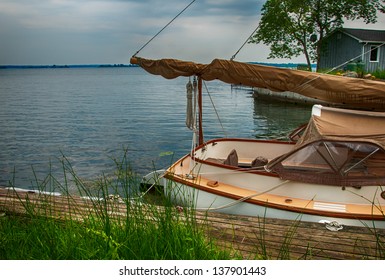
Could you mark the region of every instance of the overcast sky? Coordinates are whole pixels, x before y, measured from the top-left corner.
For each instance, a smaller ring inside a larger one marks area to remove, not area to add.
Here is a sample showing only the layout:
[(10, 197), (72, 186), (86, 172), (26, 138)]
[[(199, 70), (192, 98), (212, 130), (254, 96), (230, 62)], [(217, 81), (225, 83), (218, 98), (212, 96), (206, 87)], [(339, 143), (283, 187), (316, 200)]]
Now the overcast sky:
[[(75, 64), (128, 63), (131, 56), (185, 7), (193, 0), (0, 0), (0, 65), (41, 64)], [(215, 58), (231, 58), (258, 25), (261, 8), (265, 0), (196, 0), (189, 8), (143, 50), (137, 55), (149, 58), (158, 58), (169, 57), (206, 63)], [(247, 44), (235, 58), (240, 61), (276, 62), (281, 60), (267, 60), (268, 46)], [(375, 25), (365, 25), (359, 22), (347, 23), (346, 27), (384, 29), (385, 17), (382, 13), (379, 22)], [(299, 57), (292, 60), (294, 62), (304, 62), (303, 58)]]

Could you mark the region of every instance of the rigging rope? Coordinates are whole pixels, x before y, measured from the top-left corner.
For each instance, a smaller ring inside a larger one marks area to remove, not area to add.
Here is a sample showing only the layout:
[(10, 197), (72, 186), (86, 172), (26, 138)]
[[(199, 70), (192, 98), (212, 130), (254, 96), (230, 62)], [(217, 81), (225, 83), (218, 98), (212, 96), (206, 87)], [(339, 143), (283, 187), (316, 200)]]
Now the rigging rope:
[[(325, 73), (326, 74), (327, 74), (341, 67), (347, 63), (348, 63), (355, 60), (356, 59), (363, 56), (364, 55), (370, 52), (375, 49), (379, 48), (384, 45), (385, 45), (385, 43), (383, 43), (373, 48), (372, 48), (365, 52), (355, 57), (348, 60), (341, 64), (336, 66), (330, 70)], [(295, 92), (298, 89), (302, 87), (304, 89), (306, 85), (308, 85), (313, 81), (319, 78), (319, 76), (318, 76), (300, 85), (298, 85), (295, 89), (291, 90)]]
[(157, 33), (138, 50), (133, 56), (134, 57), (143, 49), (154, 39), (165, 29), (178, 17), (193, 4), (196, 0), (193, 0), (180, 12), (169, 22)]
[(230, 207), (234, 206), (242, 202), (251, 198), (259, 196), (270, 192), (276, 189), (289, 182), (290, 182), (290, 180), (286, 180), (264, 191), (259, 193), (255, 193), (251, 195), (247, 196), (245, 196), (239, 199), (224, 205), (216, 207), (202, 208), (195, 208), (195, 210), (200, 211), (214, 211), (219, 210)]
[[(193, 123), (193, 138), (191, 152), (191, 154), (194, 148), (197, 147), (197, 144), (198, 130), (196, 126), (197, 120), (197, 105), (198, 89), (198, 85), (197, 78), (198, 77), (194, 76), (193, 81)], [(193, 154), (192, 155), (192, 157), (194, 157)]]
[(249, 40), (254, 34), (257, 30), (259, 26), (258, 25), (255, 29), (245, 41), (235, 54), (232, 56), (230, 60), (232, 61), (234, 60), (236, 56), (246, 44)]
[(186, 85), (186, 96), (187, 100), (186, 117), (186, 126), (191, 130), (193, 130), (195, 125), (194, 118), (195, 120), (195, 116), (193, 110), (193, 85), (191, 81), (191, 79), (190, 78), (188, 82)]
[(203, 81), (204, 85), (209, 97), (211, 102), (216, 115), (218, 120), (220, 124), (224, 134), (227, 139), (228, 136), (226, 130), (225, 130), (222, 122), (219, 115), (212, 98), (205, 81)]
[[(196, 76), (194, 76), (192, 84), (191, 82), (191, 78), (190, 76), (189, 81), (186, 86), (187, 103), (186, 116), (186, 125), (189, 129), (193, 131), (193, 134), (190, 152), (190, 156), (194, 159), (194, 155), (193, 151), (197, 146), (197, 133), (198, 131), (196, 127), (196, 113), (197, 93), (198, 89)], [(190, 168), (194, 168), (191, 166), (190, 164)]]
[(375, 49), (377, 49), (384, 45), (385, 45), (385, 43), (383, 43), (373, 48), (371, 48), (367, 51), (347, 61), (341, 64), (336, 66), (330, 70), (326, 72), (326, 74), (331, 72), (341, 67), (347, 63), (353, 61), (358, 58), (370, 52)]

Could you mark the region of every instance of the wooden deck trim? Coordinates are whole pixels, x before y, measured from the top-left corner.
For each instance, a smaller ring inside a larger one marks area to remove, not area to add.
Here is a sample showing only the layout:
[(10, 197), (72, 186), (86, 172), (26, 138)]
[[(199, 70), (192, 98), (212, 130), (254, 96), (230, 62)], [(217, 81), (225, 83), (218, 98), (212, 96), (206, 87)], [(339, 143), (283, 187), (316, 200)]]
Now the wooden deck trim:
[[(380, 210), (376, 205), (354, 205), (346, 203), (340, 203), (346, 207), (346, 212), (339, 212), (314, 209), (313, 207), (315, 202), (331, 204), (334, 204), (321, 201), (307, 200), (270, 194), (261, 194), (261, 195), (247, 199), (245, 202), (266, 207), (295, 212), (299, 214), (306, 214), (339, 218), (366, 220), (385, 220), (385, 213)], [(218, 182), (215, 188), (211, 187), (209, 183), (211, 181), (201, 176), (191, 179), (179, 174), (165, 173), (165, 178), (191, 187), (200, 190), (210, 193), (223, 196), (231, 199), (238, 200), (257, 193), (252, 191), (243, 189), (235, 186)], [(290, 199), (290, 203), (286, 203), (286, 199)]]

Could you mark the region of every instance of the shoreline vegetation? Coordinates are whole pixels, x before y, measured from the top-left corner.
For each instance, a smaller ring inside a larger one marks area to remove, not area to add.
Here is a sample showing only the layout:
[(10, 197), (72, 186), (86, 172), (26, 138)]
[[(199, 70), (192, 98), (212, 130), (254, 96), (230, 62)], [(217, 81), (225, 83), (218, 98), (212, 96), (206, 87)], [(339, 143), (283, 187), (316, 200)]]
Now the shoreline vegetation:
[[(274, 248), (279, 251), (277, 256), (273, 257), (267, 248), (272, 241), (265, 234), (266, 221), (262, 218), (255, 227), (259, 228), (261, 236), (254, 232), (256, 240), (246, 255), (240, 251), (236, 244), (224, 243), (212, 229), (207, 213), (199, 214), (192, 209), (173, 205), (170, 198), (164, 195), (162, 187), (155, 185), (148, 186), (139, 175), (132, 173), (126, 149), (121, 159), (112, 159), (116, 169), (113, 176), (102, 175), (93, 181), (88, 181), (79, 177), (68, 159), (63, 155), (59, 160), (61, 164), (64, 178), (59, 179), (50, 174), (42, 178), (34, 178), (33, 191), (18, 192), (14, 182), (7, 184), (9, 196), (1, 201), (17, 201), (13, 206), (6, 207), (0, 203), (0, 259), (5, 260), (243, 260), (263, 260), (280, 259), (284, 260), (307, 259), (317, 259), (316, 251), (320, 251), (318, 238), (313, 244), (309, 235), (306, 250), (297, 257), (291, 255), (298, 255), (296, 247), (296, 231), (304, 239), (302, 226), (298, 221), (288, 222), (287, 232), (283, 229), (281, 240), (274, 243)], [(358, 259), (384, 259), (384, 247), (382, 231), (370, 231), (372, 241), (367, 241), (362, 233), (357, 240), (351, 240), (354, 244), (348, 248), (357, 254)], [(370, 250), (363, 242), (369, 242), (371, 249), (375, 248), (375, 254), (361, 254), (361, 249)], [(231, 239), (237, 239), (237, 226), (231, 226)]]
[[(201, 225), (198, 227), (194, 217), (194, 211), (173, 206), (160, 190), (154, 187), (149, 191), (141, 186), (141, 179), (132, 172), (125, 153), (121, 161), (114, 160), (117, 168), (114, 176), (103, 176), (92, 182), (83, 180), (77, 176), (69, 161), (64, 157), (60, 160), (62, 165), (64, 180), (59, 180), (49, 173), (44, 179), (36, 178), (34, 188), (37, 193), (61, 194), (68, 203), (59, 213), (48, 197), (46, 203), (38, 205), (28, 198), (28, 191), (25, 198), (18, 195), (17, 199), (23, 204), (23, 215), (15, 214), (0, 208), (0, 259), (7, 260), (61, 260), (65, 259), (78, 260), (194, 260), (211, 260), (242, 259), (235, 251), (218, 247), (210, 236), (205, 235)], [(89, 205), (84, 213), (78, 213), (76, 200), (79, 196), (88, 200)], [(8, 186), (11, 191), (17, 189), (11, 181)], [(75, 185), (77, 193), (73, 194)]]

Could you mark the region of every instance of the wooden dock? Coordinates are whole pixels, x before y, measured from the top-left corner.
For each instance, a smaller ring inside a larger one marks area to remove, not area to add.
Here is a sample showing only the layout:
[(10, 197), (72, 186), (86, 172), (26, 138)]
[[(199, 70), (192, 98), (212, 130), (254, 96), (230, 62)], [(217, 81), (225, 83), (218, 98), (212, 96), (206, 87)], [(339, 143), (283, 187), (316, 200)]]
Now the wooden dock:
[[(385, 259), (385, 230), (345, 226), (341, 231), (329, 231), (324, 224), (295, 221), (229, 215), (211, 212), (195, 212), (196, 223), (222, 247), (233, 249), (245, 259), (254, 259), (260, 257), (267, 259), (310, 259), (314, 260), (327, 259), (351, 259), (355, 260), (368, 259)], [(7, 214), (25, 215), (29, 213), (36, 215), (47, 215), (55, 219), (61, 219), (68, 218), (81, 220), (98, 210), (93, 199), (74, 196), (55, 195), (36, 192), (17, 191), (0, 187), (0, 212)], [(121, 217), (127, 213), (126, 204), (117, 199), (112, 199), (106, 204), (99, 204), (107, 207), (112, 216)]]

